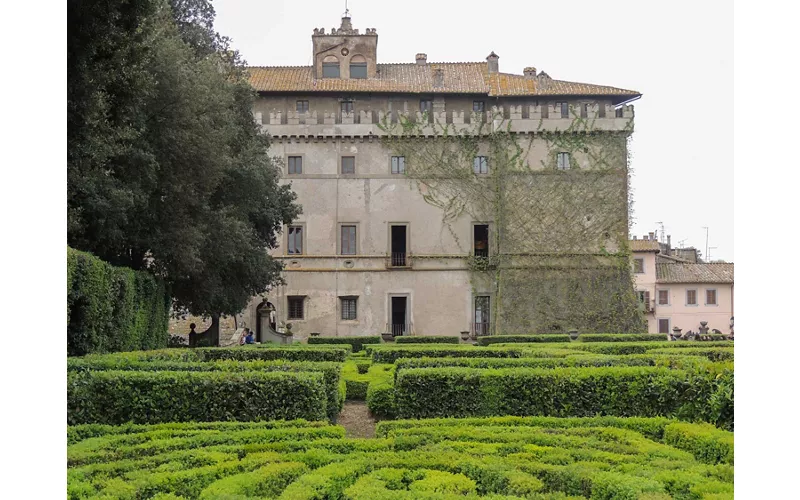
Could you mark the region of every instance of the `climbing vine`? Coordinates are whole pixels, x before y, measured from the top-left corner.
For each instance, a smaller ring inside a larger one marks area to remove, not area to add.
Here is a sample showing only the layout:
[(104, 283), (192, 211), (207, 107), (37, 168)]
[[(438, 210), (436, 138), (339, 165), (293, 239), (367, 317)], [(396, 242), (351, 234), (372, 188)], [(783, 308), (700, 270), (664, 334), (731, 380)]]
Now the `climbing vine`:
[[(394, 154), (405, 157), (405, 175), (414, 183), (426, 202), (442, 210), (442, 220), (464, 254), (474, 292), (491, 294), (492, 330), (496, 333), (560, 332), (574, 327), (585, 332), (641, 332), (645, 326), (634, 292), (627, 240), (630, 207), (628, 142), (632, 129), (632, 120), (620, 131), (597, 130), (594, 120), (575, 116), (567, 130), (546, 131), (540, 119), (537, 131), (517, 134), (503, 112), (495, 107), (486, 119), (475, 113), (469, 124), (451, 124), (430, 120), (426, 113), (416, 118), (400, 115), (394, 123), (387, 118), (379, 125), (384, 132), (383, 142)], [(463, 217), (490, 224), (489, 256), (476, 256), (455, 233), (452, 225)]]

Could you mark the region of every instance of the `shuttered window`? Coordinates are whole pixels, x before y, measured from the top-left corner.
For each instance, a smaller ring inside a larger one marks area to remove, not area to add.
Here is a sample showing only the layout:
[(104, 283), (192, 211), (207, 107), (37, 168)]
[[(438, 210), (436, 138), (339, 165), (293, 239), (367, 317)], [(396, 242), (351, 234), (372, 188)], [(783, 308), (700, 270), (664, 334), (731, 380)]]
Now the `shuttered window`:
[(288, 174), (292, 175), (297, 174), (302, 174), (302, 156), (288, 156)]
[(391, 174), (401, 174), (405, 173), (405, 156), (392, 156), (391, 161)]
[(561, 152), (557, 154), (557, 170), (568, 170), (570, 167), (570, 154), (566, 152)]
[(473, 169), (475, 174), (488, 174), (488, 158), (484, 156), (475, 156), (474, 159)]
[(341, 255), (355, 255), (357, 250), (356, 241), (356, 225), (341, 225)]
[(642, 258), (636, 258), (638, 259), (634, 259), (634, 273), (639, 274), (645, 273), (644, 272), (644, 259)]
[(659, 319), (658, 322), (658, 333), (663, 334), (667, 334), (669, 333), (670, 321), (669, 319)]
[(661, 305), (669, 305), (669, 290), (658, 290), (658, 304)]
[(697, 305), (697, 290), (696, 290), (691, 289), (686, 291), (686, 305)]
[(288, 230), (287, 253), (291, 255), (298, 255), (303, 253), (303, 230), (302, 226), (289, 226)]
[(717, 291), (714, 289), (710, 289), (706, 290), (706, 305), (717, 305)]
[(355, 157), (351, 156), (343, 156), (341, 159), (341, 174), (355, 174)]

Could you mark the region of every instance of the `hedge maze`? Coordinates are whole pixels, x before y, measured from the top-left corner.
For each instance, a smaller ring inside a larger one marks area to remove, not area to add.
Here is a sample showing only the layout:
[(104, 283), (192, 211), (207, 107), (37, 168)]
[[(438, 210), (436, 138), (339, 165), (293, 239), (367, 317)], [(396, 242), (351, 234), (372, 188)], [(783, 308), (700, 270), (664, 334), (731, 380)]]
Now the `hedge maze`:
[[(516, 335), (469, 345), (439, 342), (387, 344), (349, 339), (298, 346), (173, 349), (116, 353), (68, 358), (68, 499), (332, 499), (343, 500), (458, 499), (733, 499), (733, 346), (731, 341), (677, 342), (634, 335), (585, 336), (576, 342), (557, 335), (525, 341), (528, 336)], [(378, 421), (375, 439), (346, 438), (344, 428), (334, 424), (345, 400), (364, 400)]]

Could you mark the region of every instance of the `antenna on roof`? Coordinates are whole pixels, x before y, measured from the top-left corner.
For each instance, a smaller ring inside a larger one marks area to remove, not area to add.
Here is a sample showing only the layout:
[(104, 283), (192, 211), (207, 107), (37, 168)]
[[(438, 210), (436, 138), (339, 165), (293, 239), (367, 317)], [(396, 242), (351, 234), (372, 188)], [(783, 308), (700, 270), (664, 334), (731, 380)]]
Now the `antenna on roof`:
[(347, 4), (347, 0), (345, 0), (345, 11), (343, 17), (350, 17), (349, 12), (348, 6)]

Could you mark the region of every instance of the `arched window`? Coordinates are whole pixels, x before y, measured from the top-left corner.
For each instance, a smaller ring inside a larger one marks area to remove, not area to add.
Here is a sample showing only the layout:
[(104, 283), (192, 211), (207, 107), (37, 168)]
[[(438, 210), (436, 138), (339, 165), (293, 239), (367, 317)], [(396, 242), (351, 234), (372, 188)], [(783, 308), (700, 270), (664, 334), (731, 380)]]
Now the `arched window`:
[(340, 67), (339, 60), (334, 55), (330, 55), (323, 58), (322, 69), (322, 78), (340, 78)]
[(366, 59), (360, 55), (356, 55), (350, 58), (350, 78), (359, 79), (367, 79), (367, 64)]

